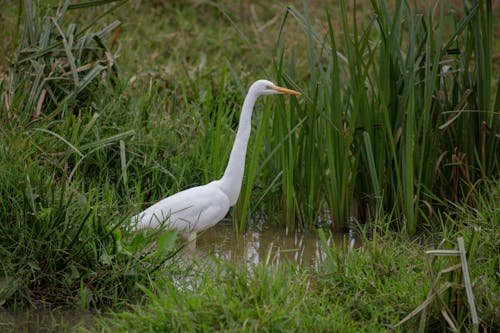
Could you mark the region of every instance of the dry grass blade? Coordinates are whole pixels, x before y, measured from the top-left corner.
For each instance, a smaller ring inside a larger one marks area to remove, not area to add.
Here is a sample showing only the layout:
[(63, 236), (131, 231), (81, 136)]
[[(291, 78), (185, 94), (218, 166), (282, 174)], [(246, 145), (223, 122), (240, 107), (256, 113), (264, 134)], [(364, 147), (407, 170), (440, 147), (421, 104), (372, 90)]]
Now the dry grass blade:
[(443, 317), (446, 321), (450, 327), (450, 329), (452, 332), (456, 332), (458, 331), (457, 326), (453, 317), (449, 315), (449, 314), (446, 309), (447, 308), (442, 307), (440, 311)]
[(100, 39), (119, 28), (121, 26), (121, 22), (119, 20), (115, 20), (104, 28), (97, 32), (93, 34), (95, 39), (95, 37), (98, 37)]
[(122, 173), (122, 178), (125, 188), (128, 188), (127, 183), (128, 185), (127, 168), (126, 149), (124, 140), (120, 139), (119, 141), (120, 145), (120, 157)]
[(451, 282), (446, 282), (444, 285), (439, 288), (436, 292), (432, 293), (416, 308), (399, 322), (394, 326), (398, 327), (412, 318), (432, 304), (435, 299), (439, 297), (438, 296), (442, 294), (448, 289), (453, 287), (457, 287), (457, 284), (449, 283)]
[(463, 279), (469, 305), (473, 326), (473, 331), (477, 332), (479, 328), (479, 321), (475, 304), (474, 299), (472, 288), (472, 284), (470, 278), (469, 271), (465, 249), (464, 241), (463, 237), (458, 237), (458, 245), (460, 253), (462, 269)]
[(77, 68), (75, 63), (75, 59), (73, 55), (72, 48), (72, 46), (68, 41), (64, 33), (57, 22), (55, 18), (51, 18), (51, 19), (59, 34), (62, 40), (63, 44), (66, 54), (67, 59), (71, 69), (71, 73), (73, 78), (75, 87), (79, 87), (79, 80)]
[(135, 130), (129, 130), (124, 132), (94, 141), (90, 143), (86, 144), (80, 146), (80, 150), (84, 151), (86, 150), (90, 150), (96, 148), (101, 148), (108, 145), (112, 144), (125, 138), (131, 136), (135, 134)]
[(34, 113), (33, 118), (36, 119), (40, 117), (42, 113), (42, 108), (45, 98), (47, 91), (46, 89), (42, 89), (42, 91), (39, 97), (36, 108)]
[(464, 109), (467, 104), (467, 100), (472, 92), (472, 90), (468, 89), (462, 97), (458, 105), (457, 106), (457, 110), (453, 116), (438, 128), (441, 130), (444, 129), (450, 125), (465, 111)]
[(128, 0), (95, 0), (91, 1), (86, 1), (82, 3), (70, 4), (67, 8), (68, 10), (81, 9), (94, 7), (101, 6), (109, 4), (116, 2), (120, 3), (124, 3)]
[[(426, 319), (429, 308), (437, 298), (440, 304), (439, 311), (449, 326), (450, 330), (454, 332), (459, 331), (459, 322), (454, 316), (447, 302), (440, 297), (445, 291), (451, 288), (457, 290), (461, 290), (465, 289), (469, 306), (470, 313), (473, 326), (473, 332), (477, 332), (479, 328), (479, 321), (473, 295), (466, 255), (464, 241), (463, 237), (458, 237), (457, 241), (459, 250), (434, 250), (426, 251), (426, 256), (437, 256), (460, 257), (460, 263), (448, 267), (439, 271), (433, 278), (431, 265), (427, 264), (427, 268), (431, 273), (431, 288), (425, 300), (416, 308), (398, 323), (395, 327), (399, 326), (414, 317), (421, 311), (422, 315), (420, 322), (419, 331), (424, 332), (426, 328)], [(457, 270), (462, 269), (463, 283), (446, 281), (437, 291), (434, 291), (440, 280), (443, 275)]]
[(426, 251), (427, 256), (428, 255), (439, 256), (460, 256), (460, 252), (456, 250), (428, 250), (430, 251)]
[(32, 64), (34, 72), (30, 74), (34, 74), (35, 78), (32, 86), (37, 88), (38, 89), (33, 89), (30, 91), (28, 100), (27, 105), (27, 109), (32, 111), (35, 100), (39, 100), (39, 96), (37, 93), (40, 87), (43, 87), (43, 80), (45, 64), (39, 64), (35, 61), (33, 61)]

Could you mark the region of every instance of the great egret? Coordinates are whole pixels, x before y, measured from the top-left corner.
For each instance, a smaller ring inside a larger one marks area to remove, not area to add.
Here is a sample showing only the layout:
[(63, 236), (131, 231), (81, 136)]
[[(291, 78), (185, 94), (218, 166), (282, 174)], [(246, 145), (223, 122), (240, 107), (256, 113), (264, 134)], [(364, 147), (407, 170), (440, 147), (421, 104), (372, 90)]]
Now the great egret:
[(164, 225), (168, 229), (176, 229), (184, 239), (194, 240), (197, 233), (213, 226), (223, 219), (229, 210), (237, 201), (240, 191), (244, 172), (246, 151), (251, 129), (251, 119), (254, 105), (258, 97), (263, 95), (282, 94), (302, 95), (298, 92), (278, 86), (268, 80), (258, 80), (251, 85), (243, 104), (237, 133), (226, 169), (221, 179), (213, 181), (208, 184), (187, 189), (165, 198), (133, 217), (132, 222), (136, 229), (155, 228)]

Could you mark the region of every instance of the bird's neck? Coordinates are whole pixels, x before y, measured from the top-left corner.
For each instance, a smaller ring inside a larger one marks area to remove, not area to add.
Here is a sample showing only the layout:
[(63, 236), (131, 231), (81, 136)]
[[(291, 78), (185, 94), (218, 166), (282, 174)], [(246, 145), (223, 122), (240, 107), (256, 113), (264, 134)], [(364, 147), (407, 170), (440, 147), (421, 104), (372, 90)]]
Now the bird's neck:
[(221, 189), (227, 194), (230, 200), (230, 205), (232, 206), (237, 202), (241, 188), (244, 173), (246, 153), (249, 138), (251, 130), (251, 120), (253, 109), (257, 96), (254, 94), (249, 93), (246, 97), (244, 101), (240, 117), (239, 124), (234, 144), (233, 145), (228, 164), (223, 176), (220, 180)]

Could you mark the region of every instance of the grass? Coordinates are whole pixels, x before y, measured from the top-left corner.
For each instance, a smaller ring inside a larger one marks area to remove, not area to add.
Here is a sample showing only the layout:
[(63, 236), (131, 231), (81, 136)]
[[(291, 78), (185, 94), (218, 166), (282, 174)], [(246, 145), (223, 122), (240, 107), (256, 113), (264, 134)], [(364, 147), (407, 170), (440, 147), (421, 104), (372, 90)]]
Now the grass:
[[(154, 271), (175, 255), (175, 235), (169, 233), (162, 236), (155, 234), (123, 237), (129, 218), (119, 212), (128, 200), (128, 178), (133, 176), (126, 163), (133, 151), (125, 149), (135, 133), (132, 129), (120, 129), (116, 124), (117, 115), (124, 101), (118, 98), (113, 104), (103, 104), (103, 94), (117, 91), (113, 85), (111, 76), (101, 74), (105, 68), (110, 74), (115, 66), (102, 67), (98, 58), (106, 48), (100, 39), (101, 32), (110, 30), (109, 26), (96, 34), (76, 31), (77, 24), (69, 23), (65, 34), (56, 22), (63, 22), (65, 13), (63, 9), (54, 20), (32, 20), (26, 21), (19, 54), (9, 76), (3, 83), (6, 89), (3, 94), (1, 119), (2, 163), (0, 192), (4, 198), (0, 204), (2, 215), (0, 255), (1, 259), (2, 284), (0, 303), (14, 307), (37, 302), (50, 305), (73, 304), (84, 308), (97, 306), (116, 305), (140, 295), (135, 287), (138, 282), (147, 284)], [(156, 238), (163, 246), (146, 256), (142, 254)], [(26, 1), (25, 15), (35, 17), (35, 9)], [(31, 36), (27, 31), (44, 33), (39, 36)], [(34, 39), (40, 44), (33, 48)], [(132, 211), (129, 205), (125, 210)]]
[[(331, 14), (326, 13), (323, 26), (318, 27), (312, 22), (321, 18), (311, 16), (305, 3), (302, 9), (290, 7), (283, 21), (277, 72), (281, 80), (303, 91), (305, 102), (299, 105), (291, 103), (291, 114), (282, 103), (278, 105), (285, 117), (275, 117), (268, 138), (287, 137), (287, 142), (281, 145), (281, 153), (273, 156), (275, 169), (266, 182), (271, 183), (274, 174), (282, 171), (282, 207), (288, 228), (309, 226), (324, 218), (325, 207), (332, 227), (343, 229), (353, 214), (362, 222), (379, 220), (390, 213), (393, 226), (413, 235), (427, 223), (435, 223), (432, 217), (434, 211), (445, 208), (450, 204), (438, 198), (447, 198), (452, 202), (463, 201), (478, 181), (498, 174), (498, 106), (492, 97), (497, 88), (498, 77), (491, 73), (492, 10), (491, 2), (478, 2), (472, 7), (464, 6), (462, 18), (449, 11), (444, 2), (418, 7), (399, 1), (394, 8), (386, 8), (385, 2), (371, 1), (373, 16), (358, 23), (357, 5), (349, 9), (344, 1), (340, 1), (340, 10), (335, 19), (341, 22), (339, 27), (333, 27)], [(297, 22), (303, 30), (304, 51), (283, 47), (289, 21)]]
[[(113, 304), (132, 297), (135, 283), (141, 281), (146, 282), (154, 268), (170, 258), (171, 254), (152, 255), (144, 260), (140, 254), (157, 235), (140, 236), (125, 239), (121, 238), (125, 218), (117, 210), (119, 197), (109, 182), (111, 176), (100, 164), (109, 162), (98, 155), (103, 152), (96, 149), (89, 152), (79, 149), (83, 154), (79, 155), (62, 140), (58, 134), (62, 126), (71, 126), (79, 135), (85, 126), (79, 127), (76, 118), (67, 116), (65, 123), (52, 122), (52, 126), (42, 127), (39, 123), (34, 127), (9, 136), (2, 132), (2, 141), (11, 143), (3, 152), (1, 160), (3, 165), (10, 165), (0, 173), (2, 181), (0, 192), (5, 199), (0, 206), (3, 220), (0, 233), (2, 241), (0, 252), (2, 260), (2, 285), (1, 302), (12, 306), (39, 301), (50, 304), (78, 304), (84, 307), (101, 304)], [(100, 190), (88, 189), (81, 179), (69, 179), (76, 170), (93, 175), (97, 179), (102, 178)], [(51, 162), (50, 156), (60, 156), (61, 163)], [(102, 169), (103, 173), (97, 174), (97, 169)], [(102, 144), (95, 144), (103, 150)], [(61, 181), (64, 186), (56, 186)]]
[[(149, 301), (146, 306), (137, 308), (130, 312), (120, 313), (102, 323), (105, 332), (141, 331), (209, 331), (213, 332), (228, 331), (254, 332), (259, 331), (355, 331), (360, 329), (387, 330), (397, 317), (394, 312), (394, 304), (399, 304), (397, 311), (402, 315), (411, 310), (413, 304), (417, 304), (419, 299), (417, 294), (410, 292), (415, 287), (426, 288), (426, 281), (419, 272), (413, 275), (405, 274), (405, 281), (398, 280), (399, 272), (383, 272), (378, 268), (370, 268), (371, 254), (353, 253), (347, 256), (332, 256), (329, 261), (331, 267), (320, 272), (305, 272), (294, 266), (281, 266), (277, 267), (261, 265), (251, 271), (222, 262), (215, 269), (204, 269), (196, 274), (194, 285), (173, 285), (166, 281), (153, 293), (148, 293)], [(404, 256), (397, 256), (405, 261), (393, 262), (386, 253), (381, 264), (390, 261), (394, 266), (411, 268), (411, 261)], [(418, 258), (414, 257), (413, 264), (417, 265)], [(377, 254), (377, 260), (382, 260), (381, 256)], [(345, 274), (346, 269), (353, 274)]]
[[(423, 259), (425, 251), (436, 249), (457, 249), (457, 239), (464, 235), (473, 289), (479, 315), (481, 328), (493, 331), (499, 328), (496, 322), (498, 301), (495, 295), (495, 273), (499, 259), (489, 255), (498, 244), (494, 230), (498, 211), (494, 204), (499, 194), (497, 189), (494, 195), (488, 195), (482, 203), (477, 202), (476, 211), (464, 208), (459, 220), (463, 224), (459, 231), (446, 229), (433, 234), (433, 238), (421, 238), (411, 241), (397, 233), (375, 233), (372, 239), (365, 239), (362, 247), (349, 251), (340, 247), (331, 247), (324, 243), (326, 258), (318, 270), (309, 269), (291, 264), (273, 265), (271, 261), (264, 261), (253, 269), (232, 263), (216, 261), (213, 265), (202, 263), (193, 267), (189, 279), (161, 279), (153, 290), (143, 289), (148, 298), (146, 305), (132, 307), (127, 311), (112, 314), (109, 318), (100, 320), (98, 331), (104, 332), (181, 331), (215, 332), (230, 331), (252, 332), (259, 331), (313, 331), (320, 332), (343, 331), (347, 332), (366, 331), (416, 331), (420, 323), (419, 316), (414, 316), (404, 323), (398, 323), (424, 302), (434, 280), (433, 274), (449, 266), (447, 258), (432, 261), (432, 270)], [(465, 302), (464, 289), (457, 289), (441, 300), (459, 320), (456, 328), (461, 331), (472, 329), (471, 317)], [(441, 305), (433, 303), (427, 309), (426, 331), (445, 331), (449, 326), (441, 314)], [(458, 285), (462, 283), (460, 271), (452, 271), (444, 274), (441, 280)]]
[[(425, 266), (422, 256), (444, 239), (440, 249), (456, 249), (457, 236), (464, 237), (481, 326), (495, 330), (498, 304), (495, 293), (497, 233), (498, 215), (498, 77), (494, 69), (496, 51), (493, 2), (485, 0), (454, 13), (442, 1), (438, 11), (428, 5), (416, 8), (403, 2), (387, 9), (381, 1), (371, 1), (371, 7), (342, 1), (325, 9), (322, 2), (300, 2), (285, 9), (278, 3), (186, 2), (114, 2), (92, 7), (59, 9), (26, 1), (8, 4), (0, 17), (10, 22), (0, 34), (3, 49), (10, 55), (1, 61), (0, 140), (0, 305), (11, 308), (39, 304), (101, 309), (110, 306), (118, 312), (124, 304), (135, 304), (133, 309), (102, 322), (102, 330), (158, 330), (307, 330), (330, 331), (389, 330), (425, 300), (436, 273), (455, 263), (437, 260)], [(321, 226), (342, 229), (353, 214), (375, 238), (365, 240), (364, 248), (345, 254), (341, 248), (326, 249), (329, 257), (319, 271), (305, 271), (293, 266), (258, 266), (253, 272), (227, 263), (178, 272), (176, 234), (131, 234), (127, 228), (130, 216), (167, 195), (221, 176), (228, 158), (246, 88), (256, 78), (269, 78), (303, 92), (303, 99), (267, 99), (257, 104), (242, 195), (232, 214), (236, 230), (242, 233), (256, 215), (293, 230)], [(460, 327), (470, 327), (470, 316), (461, 291), (450, 289), (443, 298)], [(427, 311), (426, 328), (439, 330), (448, 327), (434, 303)], [(397, 330), (414, 330), (420, 325), (414, 317)], [(462, 283), (459, 270), (444, 276), (455, 285)]]

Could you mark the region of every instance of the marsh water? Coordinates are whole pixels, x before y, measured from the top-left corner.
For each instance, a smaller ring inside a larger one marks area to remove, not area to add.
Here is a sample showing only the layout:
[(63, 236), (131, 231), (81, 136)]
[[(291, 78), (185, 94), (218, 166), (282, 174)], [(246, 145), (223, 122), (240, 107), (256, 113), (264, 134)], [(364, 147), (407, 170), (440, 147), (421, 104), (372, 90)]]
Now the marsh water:
[(94, 314), (89, 311), (84, 310), (54, 309), (39, 309), (35, 310), (29, 310), (13, 312), (0, 310), (0, 332), (10, 333), (55, 332), (73, 332), (75, 328), (80, 326), (89, 327), (94, 323)]
[[(324, 253), (321, 241), (316, 231), (287, 232), (283, 227), (273, 227), (258, 223), (241, 235), (236, 235), (231, 220), (224, 220), (215, 226), (200, 234), (196, 242), (196, 257), (201, 261), (216, 258), (251, 267), (260, 263), (273, 264), (290, 261), (305, 268), (315, 268), (324, 259)], [(21, 312), (2, 311), (0, 307), (0, 332), (72, 332), (76, 326), (90, 327), (94, 321), (94, 316), (90, 311), (68, 310), (29, 310)], [(325, 240), (329, 246), (335, 244), (345, 249), (359, 246), (360, 243), (353, 232), (333, 234)]]
[[(313, 230), (309, 230), (297, 232), (288, 232), (282, 227), (274, 227), (263, 224), (257, 224), (253, 226), (242, 235), (236, 234), (230, 220), (223, 220), (216, 226), (199, 235), (196, 246), (196, 253), (199, 258), (213, 257), (250, 266), (262, 263), (277, 263), (285, 261), (289, 261), (305, 268), (314, 268), (323, 260), (324, 256), (323, 246), (317, 232)], [(351, 248), (359, 246), (360, 242), (353, 231), (345, 233), (336, 233), (327, 237), (326, 241), (329, 247), (333, 243), (344, 248)]]

